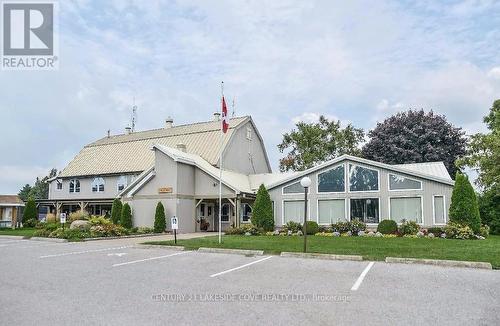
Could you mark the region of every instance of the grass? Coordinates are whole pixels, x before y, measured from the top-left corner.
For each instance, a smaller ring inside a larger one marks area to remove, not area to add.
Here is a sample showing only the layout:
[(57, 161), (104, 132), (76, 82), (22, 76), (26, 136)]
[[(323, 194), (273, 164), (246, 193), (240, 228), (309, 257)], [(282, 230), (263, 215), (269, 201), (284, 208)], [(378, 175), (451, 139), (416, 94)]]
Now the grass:
[(36, 229), (34, 228), (20, 228), (16, 229), (6, 228), (0, 228), (0, 235), (20, 236), (31, 237)]
[[(436, 259), (490, 262), (495, 269), (500, 269), (500, 236), (492, 235), (485, 240), (462, 240), (415, 238), (383, 238), (361, 237), (330, 237), (308, 236), (308, 252), (353, 255), (359, 255), (368, 260), (385, 260), (385, 257), (423, 258)], [(265, 236), (241, 236), (231, 235), (223, 237), (223, 243), (219, 245), (217, 236), (214, 236), (184, 240), (178, 240), (177, 245), (183, 246), (187, 249), (196, 249), (204, 247), (263, 250), (268, 254), (278, 254), (283, 251), (298, 252), (303, 251), (303, 237)], [(153, 241), (146, 244), (165, 245), (174, 245), (173, 241)]]

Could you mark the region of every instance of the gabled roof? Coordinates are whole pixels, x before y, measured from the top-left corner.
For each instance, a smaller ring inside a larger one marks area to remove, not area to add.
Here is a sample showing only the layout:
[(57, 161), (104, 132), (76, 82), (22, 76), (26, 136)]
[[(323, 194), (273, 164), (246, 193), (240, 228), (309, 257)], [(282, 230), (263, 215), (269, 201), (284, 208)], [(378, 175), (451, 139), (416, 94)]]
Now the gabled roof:
[(357, 157), (349, 155), (343, 155), (306, 170), (295, 173), (276, 182), (265, 184), (268, 189), (271, 189), (309, 174), (346, 160), (348, 160), (362, 164), (389, 170), (395, 172), (401, 173), (418, 177), (450, 185), (454, 185), (454, 182), (449, 175), (443, 163), (441, 162), (436, 162), (412, 164), (391, 165)]
[[(154, 164), (154, 154), (150, 149), (155, 143), (173, 148), (181, 143), (186, 145), (187, 152), (197, 154), (210, 164), (216, 165), (220, 148), (220, 121), (208, 121), (165, 128), (106, 137), (87, 145), (83, 148), (61, 173), (58, 177), (64, 177), (126, 173), (135, 173), (144, 171)], [(251, 118), (246, 116), (234, 118), (230, 120), (228, 132), (224, 136), (223, 147), (224, 149), (236, 129)]]
[(0, 195), (0, 206), (24, 206), (24, 204), (20, 197), (17, 195)]

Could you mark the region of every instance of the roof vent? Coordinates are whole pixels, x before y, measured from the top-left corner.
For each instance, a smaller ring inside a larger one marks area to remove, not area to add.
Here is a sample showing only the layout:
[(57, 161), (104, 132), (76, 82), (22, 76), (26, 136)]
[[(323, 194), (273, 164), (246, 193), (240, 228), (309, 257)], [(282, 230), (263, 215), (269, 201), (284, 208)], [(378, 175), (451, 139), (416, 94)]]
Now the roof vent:
[(218, 112), (215, 112), (213, 115), (213, 120), (215, 121), (219, 121), (220, 119), (220, 115), (222, 115)]
[(165, 128), (167, 129), (172, 128), (173, 124), (173, 120), (169, 115), (165, 121)]
[(184, 152), (188, 151), (186, 149), (186, 145), (182, 143), (180, 143), (176, 145), (177, 149), (183, 152)]
[(132, 128), (128, 126), (126, 127), (125, 128), (125, 132), (127, 135), (131, 134), (132, 130)]

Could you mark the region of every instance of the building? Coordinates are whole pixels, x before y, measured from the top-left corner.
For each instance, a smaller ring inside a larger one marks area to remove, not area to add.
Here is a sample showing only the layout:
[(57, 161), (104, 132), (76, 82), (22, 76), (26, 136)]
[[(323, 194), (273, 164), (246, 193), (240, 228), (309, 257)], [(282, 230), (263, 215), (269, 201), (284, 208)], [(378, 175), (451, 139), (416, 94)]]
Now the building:
[(80, 152), (58, 176), (50, 180), (49, 200), (39, 203), (48, 206), (56, 212), (84, 209), (93, 214), (102, 214), (109, 211), (114, 198), (120, 198), (131, 205), (135, 226), (153, 226), (156, 204), (161, 201), (165, 208), (167, 217), (177, 216), (181, 233), (203, 230), (216, 231), (218, 227), (219, 153), (221, 146), (224, 158), (222, 180), (223, 197), (221, 223), (223, 229), (250, 222), (252, 206), (258, 186), (263, 183), (268, 189), (273, 202), (275, 223), (278, 227), (289, 221), (303, 221), (303, 189), (299, 184), (301, 177), (310, 176), (312, 183), (309, 192), (309, 218), (321, 224), (330, 224), (337, 221), (358, 218), (374, 227), (383, 219), (413, 219), (425, 227), (446, 224), (453, 182), (442, 162), (390, 165), (345, 155), (302, 172), (290, 173), (272, 173), (262, 139), (251, 117), (239, 117), (230, 120), (230, 128), (221, 141), (220, 118), (216, 114), (212, 121), (176, 126), (167, 118), (165, 128), (140, 132), (127, 132), (122, 135), (106, 137), (84, 147)]
[(16, 195), (0, 195), (0, 227), (10, 227), (15, 226), (17, 222), (22, 216), (24, 205), (23, 201)]

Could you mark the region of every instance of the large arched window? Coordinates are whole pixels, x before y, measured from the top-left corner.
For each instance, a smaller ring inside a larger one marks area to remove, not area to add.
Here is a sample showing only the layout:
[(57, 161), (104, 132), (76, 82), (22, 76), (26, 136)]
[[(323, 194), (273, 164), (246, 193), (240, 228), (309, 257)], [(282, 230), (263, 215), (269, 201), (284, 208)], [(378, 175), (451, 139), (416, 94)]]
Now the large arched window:
[(92, 192), (104, 192), (104, 179), (101, 177), (95, 177), (92, 183)]
[(349, 164), (349, 191), (353, 192), (366, 191), (379, 191), (379, 174), (377, 170), (357, 165)]
[(117, 190), (120, 191), (124, 190), (127, 185), (127, 177), (125, 176), (120, 176), (117, 181)]
[(69, 192), (72, 193), (79, 193), (80, 191), (80, 181), (77, 179), (71, 179), (69, 183)]
[(229, 222), (230, 220), (230, 205), (227, 203), (226, 203), (222, 205), (221, 220), (221, 222)]
[(326, 171), (318, 174), (318, 192), (345, 192), (345, 174), (343, 164)]

